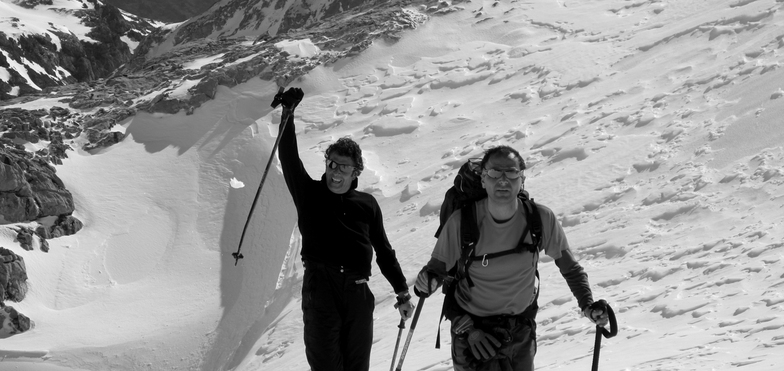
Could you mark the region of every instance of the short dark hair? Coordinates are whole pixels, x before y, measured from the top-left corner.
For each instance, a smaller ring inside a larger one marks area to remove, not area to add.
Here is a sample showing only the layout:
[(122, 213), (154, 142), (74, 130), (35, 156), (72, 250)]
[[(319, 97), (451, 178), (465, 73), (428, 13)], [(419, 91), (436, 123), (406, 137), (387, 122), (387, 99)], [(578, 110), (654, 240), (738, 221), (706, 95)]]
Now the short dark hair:
[(484, 157), (482, 159), (480, 165), (481, 165), (481, 169), (485, 169), (485, 166), (491, 157), (495, 155), (507, 156), (513, 153), (513, 156), (517, 161), (521, 171), (527, 168), (522, 157), (518, 151), (511, 147), (506, 145), (501, 145), (499, 146), (493, 147), (485, 151)]
[(333, 152), (341, 156), (345, 156), (350, 158), (354, 161), (356, 169), (360, 172), (364, 170), (364, 166), (362, 158), (362, 152), (359, 145), (355, 141), (348, 137), (342, 137), (327, 147), (325, 154), (325, 158), (328, 158)]

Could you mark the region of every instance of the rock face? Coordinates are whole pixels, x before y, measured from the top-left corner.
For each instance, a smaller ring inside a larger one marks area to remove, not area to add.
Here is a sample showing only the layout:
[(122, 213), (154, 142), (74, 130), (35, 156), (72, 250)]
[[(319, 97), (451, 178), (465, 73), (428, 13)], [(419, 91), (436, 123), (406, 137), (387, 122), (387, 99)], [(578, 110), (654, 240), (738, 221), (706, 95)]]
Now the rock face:
[(26, 267), (23, 258), (17, 255), (10, 250), (0, 247), (0, 303), (7, 301), (19, 302), (25, 298), (28, 289)]
[(32, 321), (26, 316), (20, 313), (12, 307), (2, 305), (0, 302), (0, 339), (24, 332), (34, 327), (34, 322)]
[(386, 0), (306, 0), (290, 2), (282, 2), (275, 0), (232, 0), (217, 3), (210, 11), (188, 20), (175, 30), (170, 37), (175, 46), (181, 44), (206, 38), (215, 39), (223, 37), (238, 37), (250, 35), (261, 35), (274, 36), (298, 29), (312, 28), (337, 15), (344, 14), (361, 9), (366, 9), (393, 3)]
[[(320, 65), (326, 65), (358, 54), (369, 47), (377, 38), (391, 43), (398, 40), (402, 31), (416, 28), (428, 20), (429, 14), (447, 12), (443, 7), (421, 5), (419, 11), (403, 8), (413, 3), (384, 3), (380, 5), (370, 2), (335, 14), (312, 27), (292, 29), (272, 37), (267, 35), (263, 25), (227, 28), (219, 33), (226, 36), (215, 37), (215, 31), (207, 38), (197, 38), (192, 35), (204, 35), (231, 14), (244, 13), (257, 7), (250, 1), (236, 0), (217, 5), (196, 20), (187, 22), (177, 29), (159, 29), (138, 46), (132, 60), (118, 72), (128, 77), (143, 75), (147, 78), (165, 82), (162, 90), (152, 98), (138, 101), (135, 108), (151, 112), (176, 113), (182, 110), (189, 113), (206, 101), (214, 98), (219, 85), (232, 87), (256, 77), (269, 81), (292, 81)], [(292, 58), (276, 46), (279, 41), (309, 39), (320, 51), (312, 56), (304, 58)], [(312, 17), (300, 18), (304, 15), (293, 11), (280, 13), (290, 18), (279, 19), (275, 24), (298, 25), (329, 13), (314, 13)], [(202, 66), (197, 70), (182, 68), (185, 64), (201, 58), (205, 59), (221, 55), (220, 61)], [(186, 83), (190, 86), (185, 95), (174, 96), (170, 94)], [(262, 35), (243, 37), (237, 36), (249, 32)], [(373, 11), (367, 11), (369, 6), (377, 6)], [(161, 46), (181, 43), (169, 48)], [(262, 27), (262, 32), (252, 27)]]
[(13, 223), (33, 221), (43, 217), (52, 216), (71, 215), (74, 210), (73, 197), (56, 174), (54, 167), (40, 157), (31, 156), (15, 148), (0, 148), (0, 223)]
[(137, 17), (125, 16), (114, 6), (102, 4), (95, 0), (88, 0), (83, 9), (53, 9), (51, 0), (26, 0), (15, 3), (20, 6), (40, 10), (43, 17), (57, 10), (59, 15), (66, 14), (91, 30), (81, 39), (67, 29), (51, 23), (45, 33), (35, 33), (25, 28), (26, 21), (12, 17), (11, 30), (18, 30), (13, 35), (0, 31), (0, 73), (0, 94), (0, 100), (37, 93), (52, 87), (84, 81), (89, 81), (108, 76), (117, 68), (130, 60), (132, 51), (125, 39), (135, 46), (149, 33), (155, 28), (153, 24)]
[(141, 17), (169, 23), (181, 22), (201, 14), (206, 11), (218, 1), (216, 0), (183, 0), (171, 1), (149, 0), (103, 0), (104, 3), (112, 5), (127, 12)]
[(35, 326), (33, 322), (27, 317), (17, 311), (12, 307), (4, 305), (6, 301), (19, 302), (24, 299), (28, 290), (27, 277), (26, 269), (23, 258), (15, 254), (10, 250), (0, 247), (0, 339), (8, 337), (15, 334), (24, 332)]

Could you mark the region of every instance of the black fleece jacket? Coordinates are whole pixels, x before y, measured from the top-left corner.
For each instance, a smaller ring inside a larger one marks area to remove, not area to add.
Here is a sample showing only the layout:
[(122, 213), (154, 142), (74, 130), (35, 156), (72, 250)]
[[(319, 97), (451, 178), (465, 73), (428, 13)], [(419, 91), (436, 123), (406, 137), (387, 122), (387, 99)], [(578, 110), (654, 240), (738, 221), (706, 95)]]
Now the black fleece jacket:
[(350, 190), (344, 194), (335, 194), (327, 188), (324, 174), (319, 181), (312, 179), (304, 167), (299, 156), (294, 122), (292, 113), (281, 135), (279, 146), (279, 155), (285, 180), (294, 202), (298, 215), (298, 225), (303, 238), (301, 253), (303, 259), (336, 267), (342, 267), (349, 271), (369, 277), (371, 273), (371, 262), (374, 250), (377, 256), (376, 262), (396, 293), (408, 290), (406, 280), (385, 232), (382, 213), (377, 201), (372, 195), (355, 190), (357, 183), (353, 182)]

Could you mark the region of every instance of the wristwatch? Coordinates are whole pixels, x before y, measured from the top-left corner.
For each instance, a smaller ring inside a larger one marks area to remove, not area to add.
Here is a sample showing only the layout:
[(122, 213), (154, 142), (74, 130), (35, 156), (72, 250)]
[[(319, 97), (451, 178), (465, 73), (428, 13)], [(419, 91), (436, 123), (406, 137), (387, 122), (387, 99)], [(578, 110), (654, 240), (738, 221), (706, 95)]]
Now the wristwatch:
[(400, 304), (410, 301), (411, 297), (410, 293), (407, 291), (396, 294), (398, 295), (397, 296), (397, 300), (398, 304)]

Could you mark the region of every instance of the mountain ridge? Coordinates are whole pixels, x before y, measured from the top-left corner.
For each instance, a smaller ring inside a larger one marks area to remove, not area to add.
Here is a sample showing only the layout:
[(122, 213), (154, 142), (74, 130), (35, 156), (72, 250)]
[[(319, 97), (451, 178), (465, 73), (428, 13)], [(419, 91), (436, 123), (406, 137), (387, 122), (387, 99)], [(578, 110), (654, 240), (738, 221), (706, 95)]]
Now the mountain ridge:
[(114, 6), (136, 16), (166, 23), (173, 23), (182, 22), (206, 12), (218, 0), (178, 0), (173, 2), (156, 0), (102, 0), (103, 2)]
[(40, 93), (50, 88), (107, 77), (119, 67), (130, 60), (132, 50), (155, 26), (147, 20), (123, 13), (116, 8), (96, 0), (79, 1), (71, 0), (44, 1), (15, 3), (3, 0), (0, 4), (5, 13), (0, 22), (0, 93), (0, 102), (20, 96)]

